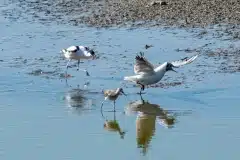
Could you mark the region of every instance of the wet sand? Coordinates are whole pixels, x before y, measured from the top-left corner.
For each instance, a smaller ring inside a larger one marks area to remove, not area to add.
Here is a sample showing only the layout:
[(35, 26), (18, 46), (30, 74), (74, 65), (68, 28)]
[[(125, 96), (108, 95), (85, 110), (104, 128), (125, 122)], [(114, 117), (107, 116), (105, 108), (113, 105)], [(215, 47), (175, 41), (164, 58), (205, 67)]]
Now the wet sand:
[[(55, 1), (43, 0), (37, 0), (33, 1), (21, 1), (17, 2), (22, 9), (21, 13), (32, 14), (34, 19), (37, 19), (43, 21), (49, 21), (68, 24), (77, 25), (85, 24), (89, 26), (98, 27), (111, 27), (115, 26), (119, 27), (123, 26), (138, 27), (157, 27), (155, 26), (164, 27), (197, 28), (213, 28), (217, 27), (220, 32), (217, 36), (229, 36), (233, 39), (239, 39), (240, 37), (239, 30), (240, 32), (240, 4), (239, 0), (200, 0), (202, 1), (194, 0), (165, 0), (161, 1), (137, 0), (92, 0), (81, 1), (75, 0), (59, 0)], [(201, 32), (202, 35), (205, 32)]]

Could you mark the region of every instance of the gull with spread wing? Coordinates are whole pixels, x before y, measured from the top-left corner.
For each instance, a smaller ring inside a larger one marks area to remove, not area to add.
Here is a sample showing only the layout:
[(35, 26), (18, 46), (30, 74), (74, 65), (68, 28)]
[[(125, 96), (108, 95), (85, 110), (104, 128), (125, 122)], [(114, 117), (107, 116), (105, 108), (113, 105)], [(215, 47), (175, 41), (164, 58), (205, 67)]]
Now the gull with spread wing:
[(140, 95), (142, 90), (143, 91), (146, 85), (149, 85), (154, 84), (160, 81), (163, 77), (167, 71), (172, 71), (177, 72), (172, 68), (177, 68), (184, 65), (192, 63), (198, 56), (198, 55), (193, 56), (189, 58), (187, 57), (183, 58), (183, 59), (171, 62), (165, 62), (159, 66), (155, 68), (144, 56), (141, 52), (139, 56), (138, 54), (135, 58), (135, 60), (134, 71), (136, 75), (124, 77), (124, 80), (133, 82), (140, 85), (141, 86)]
[[(66, 49), (62, 49), (62, 53), (63, 53), (65, 58), (69, 60), (68, 61), (66, 68), (66, 75), (67, 73), (67, 69), (68, 71), (70, 61), (73, 60), (78, 60), (78, 69), (76, 70), (80, 70), (79, 68), (80, 60), (81, 59), (92, 59), (96, 58), (95, 52), (91, 49), (88, 48), (90, 47), (82, 46), (71, 46)], [(89, 74), (87, 70), (81, 70), (82, 71), (86, 72), (86, 75), (89, 76)]]

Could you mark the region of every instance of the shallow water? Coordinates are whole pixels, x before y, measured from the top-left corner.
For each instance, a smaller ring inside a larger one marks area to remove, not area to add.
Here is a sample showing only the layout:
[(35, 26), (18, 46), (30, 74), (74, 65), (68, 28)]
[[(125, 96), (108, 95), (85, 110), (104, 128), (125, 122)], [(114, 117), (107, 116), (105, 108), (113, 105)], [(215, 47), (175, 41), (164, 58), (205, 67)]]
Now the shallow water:
[[(218, 68), (214, 65), (220, 63), (202, 54), (194, 63), (178, 69), (178, 73), (168, 73), (162, 82), (166, 87), (147, 88), (143, 98), (151, 104), (159, 105), (159, 110), (140, 113), (129, 110), (127, 106), (133, 102), (141, 100), (136, 93), (140, 90), (131, 83), (123, 83), (122, 79), (124, 75), (133, 75), (133, 61), (137, 52), (144, 51), (146, 56), (155, 64), (170, 60), (174, 60), (195, 54), (193, 53), (176, 52), (176, 49), (195, 48), (210, 43), (212, 48), (226, 45), (231, 42), (212, 39), (200, 39), (193, 37), (191, 33), (180, 30), (148, 29), (100, 29), (76, 27), (65, 25), (45, 25), (20, 21), (15, 21), (0, 17), (0, 31), (1, 35), (0, 42), (1, 61), (0, 90), (0, 157), (5, 160), (20, 159), (93, 159), (197, 159), (217, 159), (221, 160), (230, 159), (239, 159), (237, 147), (240, 141), (239, 118), (239, 88), (239, 73), (218, 73)], [(84, 73), (76, 71), (76, 67), (70, 68), (69, 72), (73, 77), (68, 79), (67, 84), (61, 76), (64, 72), (66, 63), (59, 52), (61, 48), (75, 44), (80, 44), (93, 46), (100, 58), (93, 61), (81, 63), (81, 67), (88, 68), (91, 77), (86, 77)], [(121, 96), (116, 102), (115, 127), (115, 133), (104, 129), (104, 123), (115, 119), (111, 102), (106, 102), (103, 107), (103, 118), (99, 109), (103, 100), (102, 89), (115, 88), (121, 86), (128, 95), (127, 97)], [(162, 110), (169, 111), (171, 115), (175, 116), (176, 120), (172, 127), (167, 128), (160, 124), (158, 114), (162, 114)], [(144, 49), (145, 44), (151, 44), (155, 46), (147, 50)], [(122, 139), (118, 129), (125, 133)], [(175, 86), (170, 84), (174, 82), (181, 82)], [(138, 142), (143, 144), (142, 148), (138, 146)], [(142, 138), (137, 141), (137, 136)], [(136, 131), (137, 127), (140, 133)]]

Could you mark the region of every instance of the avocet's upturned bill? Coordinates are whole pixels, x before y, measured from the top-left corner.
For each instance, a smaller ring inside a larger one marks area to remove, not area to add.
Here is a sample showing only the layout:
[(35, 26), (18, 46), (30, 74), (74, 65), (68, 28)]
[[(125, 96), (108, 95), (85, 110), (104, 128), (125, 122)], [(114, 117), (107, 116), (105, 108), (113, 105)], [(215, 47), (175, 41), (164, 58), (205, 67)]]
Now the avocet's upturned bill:
[[(70, 46), (70, 47), (66, 49), (62, 49), (62, 53), (63, 53), (65, 58), (69, 60), (68, 61), (66, 68), (66, 75), (67, 73), (67, 69), (68, 71), (69, 64), (71, 60), (77, 60), (78, 62), (78, 69), (76, 70), (80, 70), (79, 67), (80, 61), (82, 59), (92, 59), (96, 58), (95, 52), (91, 49), (87, 48), (89, 47), (81, 46)], [(89, 74), (87, 70), (81, 70), (82, 71), (86, 72), (86, 75), (89, 76)]]
[(192, 63), (198, 56), (198, 55), (193, 56), (189, 58), (187, 57), (183, 58), (183, 59), (171, 62), (166, 62), (155, 68), (154, 67), (144, 56), (143, 53), (140, 53), (140, 57), (138, 54), (135, 59), (134, 71), (136, 75), (124, 77), (124, 80), (133, 82), (137, 84), (141, 85), (140, 95), (142, 90), (143, 91), (146, 85), (149, 85), (154, 84), (160, 81), (163, 77), (167, 71), (172, 71), (177, 72), (172, 68), (177, 68), (184, 65)]

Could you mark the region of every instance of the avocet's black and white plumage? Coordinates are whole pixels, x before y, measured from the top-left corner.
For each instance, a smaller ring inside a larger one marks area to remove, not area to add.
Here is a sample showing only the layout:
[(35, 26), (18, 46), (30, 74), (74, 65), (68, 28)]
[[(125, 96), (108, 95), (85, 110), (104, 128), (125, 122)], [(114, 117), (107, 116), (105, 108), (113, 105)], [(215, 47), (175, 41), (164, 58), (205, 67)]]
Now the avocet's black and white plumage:
[(155, 68), (154, 67), (144, 56), (141, 52), (141, 54), (136, 56), (135, 59), (134, 72), (136, 75), (124, 77), (124, 80), (133, 82), (137, 84), (141, 85), (141, 89), (140, 94), (142, 90), (144, 90), (145, 85), (149, 85), (154, 84), (160, 81), (163, 77), (167, 71), (173, 71), (177, 72), (172, 68), (177, 68), (184, 65), (192, 63), (198, 56), (198, 55), (193, 56), (189, 58), (187, 57), (183, 58), (183, 59), (171, 62), (166, 62)]
[[(94, 59), (96, 56), (94, 51), (85, 46), (70, 46), (70, 47), (66, 49), (62, 49), (62, 53), (63, 53), (65, 58), (69, 60), (68, 61), (66, 68), (66, 72), (67, 74), (67, 70), (69, 66), (69, 62), (72, 60), (77, 60), (78, 62), (78, 69), (76, 70), (79, 70), (80, 59)], [(86, 72), (86, 73), (89, 77), (89, 74), (87, 70), (81, 70), (85, 72)]]

